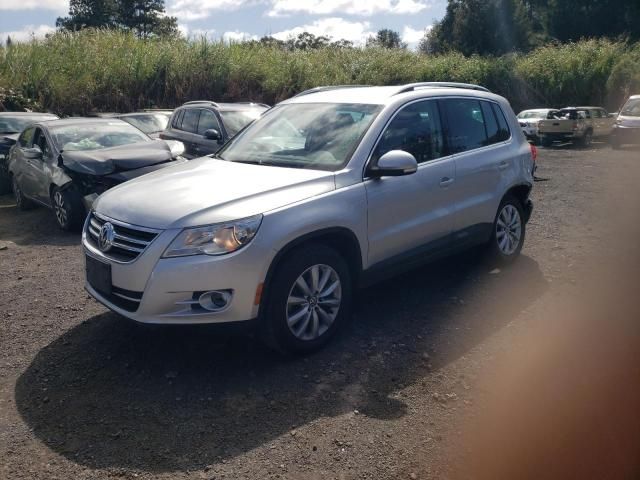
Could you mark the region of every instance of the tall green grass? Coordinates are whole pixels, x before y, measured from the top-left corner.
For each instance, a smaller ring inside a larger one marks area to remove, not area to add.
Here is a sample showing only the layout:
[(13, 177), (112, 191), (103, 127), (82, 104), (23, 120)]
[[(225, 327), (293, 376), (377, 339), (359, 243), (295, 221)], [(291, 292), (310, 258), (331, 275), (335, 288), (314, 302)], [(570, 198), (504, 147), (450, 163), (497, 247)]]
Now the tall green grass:
[(205, 39), (189, 40), (140, 40), (126, 33), (107, 31), (84, 31), (77, 33), (59, 33), (47, 38), (0, 48), (0, 88), (11, 89), (36, 101), (45, 109), (61, 114), (84, 114), (90, 111), (126, 111), (149, 107), (173, 107), (191, 99), (210, 99), (222, 101), (254, 100), (273, 104), (304, 89), (320, 85), (339, 84), (387, 85), (421, 81), (457, 81), (483, 84), (508, 98), (517, 109), (533, 106), (560, 106), (589, 103), (617, 107), (625, 95), (640, 90), (640, 46), (608, 41), (586, 41), (564, 45), (543, 47), (527, 55), (513, 55), (502, 57), (466, 57), (455, 53), (439, 56), (426, 56), (411, 51), (376, 49), (324, 49), (308, 51), (289, 51), (253, 44), (226, 44)]

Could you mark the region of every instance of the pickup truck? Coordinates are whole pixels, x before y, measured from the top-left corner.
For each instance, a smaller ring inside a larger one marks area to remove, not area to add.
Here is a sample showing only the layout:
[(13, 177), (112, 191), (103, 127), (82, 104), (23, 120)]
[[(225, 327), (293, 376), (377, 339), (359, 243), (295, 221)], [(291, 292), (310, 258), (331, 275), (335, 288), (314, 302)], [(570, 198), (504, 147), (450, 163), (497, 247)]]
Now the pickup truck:
[(593, 138), (598, 137), (607, 137), (611, 134), (615, 121), (615, 117), (599, 107), (568, 107), (550, 113), (547, 118), (538, 122), (538, 133), (542, 145), (548, 147), (555, 141), (570, 141), (585, 147), (590, 145)]

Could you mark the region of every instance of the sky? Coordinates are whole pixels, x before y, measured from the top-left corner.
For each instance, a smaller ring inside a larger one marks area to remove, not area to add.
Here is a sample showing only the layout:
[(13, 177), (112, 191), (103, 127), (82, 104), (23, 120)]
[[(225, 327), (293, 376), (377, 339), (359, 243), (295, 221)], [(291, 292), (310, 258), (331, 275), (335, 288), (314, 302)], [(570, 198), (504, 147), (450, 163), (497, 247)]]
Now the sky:
[[(383, 28), (389, 28), (399, 32), (404, 41), (414, 49), (428, 27), (444, 16), (447, 0), (165, 0), (166, 13), (177, 17), (180, 29), (186, 36), (195, 37), (205, 35), (211, 38), (233, 41), (256, 38), (268, 35), (284, 40), (305, 30), (316, 35), (327, 35), (335, 40), (344, 39), (362, 45), (370, 35)], [(0, 0), (0, 42), (4, 42), (9, 35), (15, 41), (26, 41), (32, 36), (40, 37), (55, 30), (56, 17), (68, 14), (69, 0)]]

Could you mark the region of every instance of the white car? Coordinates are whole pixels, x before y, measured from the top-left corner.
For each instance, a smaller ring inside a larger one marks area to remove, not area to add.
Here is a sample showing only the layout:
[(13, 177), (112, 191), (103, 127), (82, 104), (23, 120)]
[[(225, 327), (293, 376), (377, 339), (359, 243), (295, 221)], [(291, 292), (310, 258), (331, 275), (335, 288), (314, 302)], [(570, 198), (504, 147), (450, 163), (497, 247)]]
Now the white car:
[(539, 141), (538, 128), (538, 121), (548, 118), (549, 113), (555, 111), (555, 109), (532, 109), (520, 112), (517, 116), (518, 121), (523, 132), (529, 141), (531, 140), (537, 143)]
[(114, 187), (98, 198), (85, 224), (83, 239), (88, 293), (114, 311), (139, 322), (173, 324), (220, 323), (256, 320), (268, 342), (283, 351), (306, 352), (324, 345), (348, 317), (353, 289), (445, 254), (483, 244), (499, 259), (508, 262), (517, 259), (524, 242), (526, 225), (533, 207), (529, 195), (533, 186), (534, 150), (526, 141), (507, 100), (477, 85), (425, 83), (388, 87), (329, 87), (313, 89), (277, 105), (228, 142), (218, 153), (146, 175)]

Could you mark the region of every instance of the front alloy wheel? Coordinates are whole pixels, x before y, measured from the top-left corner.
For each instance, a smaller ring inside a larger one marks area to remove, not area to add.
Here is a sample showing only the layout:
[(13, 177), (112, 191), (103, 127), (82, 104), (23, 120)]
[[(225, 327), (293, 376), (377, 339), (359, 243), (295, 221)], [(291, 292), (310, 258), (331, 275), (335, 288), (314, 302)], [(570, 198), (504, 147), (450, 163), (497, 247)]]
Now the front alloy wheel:
[(287, 302), (287, 325), (295, 337), (303, 341), (315, 340), (325, 334), (336, 319), (340, 308), (342, 293), (341, 281), (336, 271), (328, 265), (319, 264), (309, 268), (299, 276), (291, 288)]
[(57, 190), (54, 194), (53, 199), (54, 212), (58, 223), (61, 228), (65, 230), (68, 228), (68, 217), (67, 208), (64, 197), (61, 191)]

